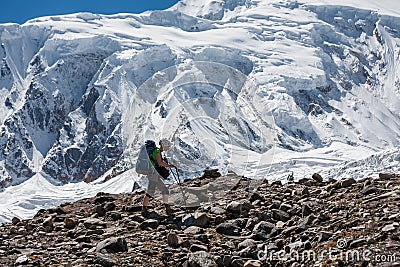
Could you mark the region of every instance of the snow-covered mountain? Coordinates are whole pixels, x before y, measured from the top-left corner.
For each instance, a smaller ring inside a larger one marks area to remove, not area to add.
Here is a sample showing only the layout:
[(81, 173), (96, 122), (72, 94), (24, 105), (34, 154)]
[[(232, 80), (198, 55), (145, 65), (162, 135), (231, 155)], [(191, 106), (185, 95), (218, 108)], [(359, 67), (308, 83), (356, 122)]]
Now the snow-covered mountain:
[[(96, 181), (96, 188), (104, 188), (98, 184), (125, 172), (126, 189), (131, 186), (130, 179), (138, 177), (132, 170), (139, 147), (145, 139), (167, 137), (175, 143), (170, 155), (179, 161), (184, 177), (196, 176), (207, 167), (217, 167), (224, 173), (231, 171), (248, 176), (282, 180), (292, 170), (297, 178), (318, 171), (328, 177), (337, 178), (341, 175), (356, 175), (358, 166), (362, 166), (364, 175), (378, 171), (395, 171), (399, 169), (400, 117), (400, 9), (393, 1), (381, 0), (379, 4), (368, 1), (336, 1), (334, 6), (323, 0), (288, 1), (260, 0), (183, 0), (170, 9), (136, 14), (99, 15), (86, 13), (38, 18), (21, 25), (13, 24), (0, 24), (0, 121), (0, 180), (5, 196), (23, 182), (33, 184), (21, 188), (35, 187), (43, 177), (54, 184), (84, 181)], [(78, 183), (83, 189), (75, 194), (81, 197), (93, 191)], [(1, 210), (19, 205), (18, 201), (3, 203)], [(47, 190), (36, 189), (42, 196)], [(388, 163), (376, 166), (376, 161)], [(32, 194), (23, 201), (35, 198)]]

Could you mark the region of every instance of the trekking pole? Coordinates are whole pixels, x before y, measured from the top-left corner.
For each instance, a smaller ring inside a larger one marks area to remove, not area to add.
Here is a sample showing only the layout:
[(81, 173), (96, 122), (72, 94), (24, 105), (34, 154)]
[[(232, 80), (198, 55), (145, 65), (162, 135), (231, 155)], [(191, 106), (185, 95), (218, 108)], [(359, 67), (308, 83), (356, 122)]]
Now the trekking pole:
[(182, 194), (185, 207), (186, 208), (187, 208), (186, 197), (186, 196), (181, 183), (178, 170), (176, 166), (174, 166), (176, 172), (176, 176), (175, 173), (172, 171), (171, 171), (175, 180), (176, 180), (180, 188)]

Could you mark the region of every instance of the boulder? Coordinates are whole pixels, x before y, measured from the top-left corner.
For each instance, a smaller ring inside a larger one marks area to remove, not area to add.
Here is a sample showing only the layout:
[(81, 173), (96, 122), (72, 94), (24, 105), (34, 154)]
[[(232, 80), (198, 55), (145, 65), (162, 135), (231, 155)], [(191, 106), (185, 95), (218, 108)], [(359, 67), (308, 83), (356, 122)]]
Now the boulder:
[(230, 235), (235, 236), (241, 235), (240, 234), (241, 229), (236, 225), (230, 222), (226, 222), (219, 224), (216, 228), (217, 233), (218, 233), (226, 235)]
[(87, 218), (89, 219), (85, 219), (83, 222), (84, 227), (88, 229), (96, 229), (98, 227), (106, 227), (106, 223), (99, 219), (95, 218)]
[(17, 225), (21, 220), (19, 218), (15, 217), (12, 218), (12, 223), (13, 225)]
[(253, 239), (245, 239), (245, 240), (239, 243), (238, 245), (238, 249), (241, 250), (247, 248), (252, 248), (257, 246), (256, 240), (255, 242)]
[(208, 253), (204, 251), (196, 251), (198, 252), (189, 253), (188, 258), (188, 266), (191, 267), (218, 267), (213, 256)]
[(121, 237), (110, 237), (112, 238), (108, 238), (98, 243), (96, 247), (96, 252), (103, 252), (105, 251), (109, 253), (126, 252), (128, 251), (128, 247), (125, 238)]
[(226, 210), (227, 212), (235, 214), (241, 214), (245, 211), (248, 211), (252, 209), (253, 207), (249, 200), (243, 199), (245, 200), (237, 201), (233, 201), (227, 205)]
[(171, 233), (168, 233), (167, 238), (167, 242), (169, 246), (174, 247), (178, 247), (181, 243), (182, 245), (183, 241), (181, 237), (177, 234), (173, 232), (169, 232)]
[(109, 257), (106, 255), (101, 254), (97, 254), (95, 260), (94, 259), (94, 264), (99, 265), (105, 267), (112, 267), (117, 265), (117, 262), (110, 257)]
[(321, 183), (322, 181), (323, 183), (323, 179), (322, 176), (318, 173), (314, 173), (312, 176), (312, 178), (316, 181)]
[(112, 211), (108, 211), (105, 216), (105, 219), (109, 221), (116, 221), (121, 219), (122, 217), (122, 215), (118, 212)]
[(147, 228), (149, 228), (156, 229), (159, 225), (159, 221), (154, 219), (148, 219), (144, 221), (140, 224), (140, 228), (143, 230)]
[(201, 228), (197, 226), (190, 226), (184, 230), (184, 233), (187, 234), (195, 235), (196, 234), (202, 234), (204, 232), (203, 228)]
[(77, 224), (76, 220), (72, 218), (67, 217), (67, 218), (64, 219), (64, 228), (68, 229), (72, 229), (75, 228), (75, 227)]
[(193, 252), (202, 251), (208, 251), (208, 250), (207, 246), (198, 244), (193, 244), (192, 246), (191, 244), (189, 251)]
[(105, 208), (101, 205), (97, 205), (93, 208), (93, 212), (99, 216), (105, 216), (106, 212)]
[(368, 195), (376, 192), (379, 190), (376, 187), (371, 185), (372, 186), (365, 186), (362, 191), (363, 196), (364, 195)]
[(255, 238), (259, 240), (263, 240), (268, 239), (271, 235), (275, 226), (275, 225), (269, 222), (265, 221), (261, 221), (256, 225), (255, 226), (252, 232)]
[(104, 209), (107, 211), (113, 211), (116, 207), (116, 205), (112, 202), (107, 202), (106, 204), (105, 202)]
[(209, 224), (210, 218), (206, 213), (200, 212), (195, 212), (194, 214), (190, 214), (186, 216), (182, 219), (181, 225), (186, 226), (190, 226), (192, 225), (200, 227), (205, 227)]
[(210, 170), (205, 170), (203, 174), (200, 178), (200, 179), (211, 178), (217, 178), (221, 176), (221, 173), (217, 170), (219, 169), (208, 169)]
[(286, 212), (282, 210), (277, 209), (273, 209), (272, 212), (272, 218), (278, 221), (282, 221), (285, 222), (289, 220), (290, 219), (290, 215)]
[(347, 179), (346, 179), (340, 182), (340, 187), (345, 188), (350, 186), (356, 183), (356, 180), (353, 178), (349, 178)]
[(306, 204), (305, 203), (302, 207), (302, 216), (304, 217), (309, 215), (315, 212)]
[(394, 173), (379, 173), (379, 178), (383, 180), (387, 180), (389, 179), (396, 178), (396, 174)]

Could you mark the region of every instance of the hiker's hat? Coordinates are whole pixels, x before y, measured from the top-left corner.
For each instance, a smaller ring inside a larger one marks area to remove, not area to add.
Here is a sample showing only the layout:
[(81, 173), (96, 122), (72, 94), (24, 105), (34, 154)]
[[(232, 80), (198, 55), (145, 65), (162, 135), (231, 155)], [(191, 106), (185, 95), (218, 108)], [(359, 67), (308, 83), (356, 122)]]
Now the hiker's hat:
[(172, 143), (168, 140), (164, 138), (165, 139), (161, 139), (160, 141), (160, 145), (164, 148), (168, 148), (171, 147)]

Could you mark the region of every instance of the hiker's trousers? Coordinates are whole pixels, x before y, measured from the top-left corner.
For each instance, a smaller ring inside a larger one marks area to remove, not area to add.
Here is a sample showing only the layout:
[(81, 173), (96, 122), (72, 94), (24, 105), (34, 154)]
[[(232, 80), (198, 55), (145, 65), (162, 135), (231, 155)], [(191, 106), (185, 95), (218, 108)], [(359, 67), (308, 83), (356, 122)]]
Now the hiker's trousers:
[(169, 190), (168, 189), (164, 183), (161, 176), (156, 172), (153, 173), (148, 175), (147, 176), (148, 180), (148, 184), (147, 193), (150, 197), (154, 197), (155, 191), (157, 187), (160, 191), (161, 191), (162, 195), (167, 195), (169, 194)]

